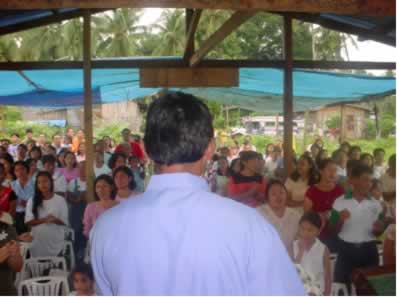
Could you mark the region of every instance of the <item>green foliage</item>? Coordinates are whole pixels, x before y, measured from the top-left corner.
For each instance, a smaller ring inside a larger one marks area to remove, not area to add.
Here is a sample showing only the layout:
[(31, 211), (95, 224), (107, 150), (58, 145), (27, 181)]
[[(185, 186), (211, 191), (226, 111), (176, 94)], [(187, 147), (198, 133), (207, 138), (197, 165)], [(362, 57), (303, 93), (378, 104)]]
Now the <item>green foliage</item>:
[(51, 139), (53, 135), (61, 133), (63, 133), (64, 129), (65, 128), (60, 127), (50, 126), (31, 122), (21, 121), (17, 121), (13, 122), (11, 121), (7, 121), (5, 129), (5, 135), (3, 135), (9, 137), (12, 135), (11, 134), (15, 133), (19, 134), (22, 139), (26, 134), (26, 132), (25, 132), (27, 128), (32, 128), (34, 133), (34, 137), (38, 137), (41, 133), (47, 136), (47, 139)]
[(368, 119), (366, 125), (366, 137), (369, 139), (374, 139), (376, 136), (376, 125), (374, 120), (372, 120)]
[(327, 119), (326, 124), (326, 125), (329, 129), (333, 129), (340, 128), (341, 117), (339, 116), (334, 116), (332, 117)]
[(381, 136), (384, 137), (388, 137), (395, 127), (395, 117), (391, 114), (387, 113), (389, 114), (383, 114), (380, 118), (379, 124), (380, 128)]
[(22, 120), (22, 116), (18, 108), (9, 106), (6, 106), (2, 108), (4, 108), (5, 121), (6, 125), (8, 122), (13, 122)]
[(121, 132), (124, 128), (128, 128), (128, 127), (127, 123), (118, 123), (116, 124), (112, 124), (97, 128), (94, 129), (94, 136), (96, 139), (100, 139), (104, 137), (105, 136), (109, 136), (113, 139), (118, 143), (122, 140), (121, 136)]

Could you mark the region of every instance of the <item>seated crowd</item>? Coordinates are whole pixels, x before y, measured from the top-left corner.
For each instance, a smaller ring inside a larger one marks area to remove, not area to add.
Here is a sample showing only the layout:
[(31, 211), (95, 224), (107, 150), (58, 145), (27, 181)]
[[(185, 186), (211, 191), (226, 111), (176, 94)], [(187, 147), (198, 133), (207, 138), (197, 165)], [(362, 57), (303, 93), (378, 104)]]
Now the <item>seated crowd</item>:
[[(384, 164), (385, 151), (380, 147), (371, 154), (361, 152), (361, 148), (345, 142), (329, 156), (320, 137), (304, 153), (294, 160), (294, 170), (290, 176), (284, 176), (283, 144), (268, 144), (263, 154), (256, 151), (248, 135), (242, 145), (235, 141), (231, 147), (219, 147), (207, 169), (205, 177), (211, 191), (254, 208), (274, 226), (292, 260), (310, 275), (323, 294), (330, 295), (332, 282), (350, 284), (353, 268), (379, 266), (378, 244), (384, 242), (384, 264), (395, 264), (395, 202), (396, 165), (395, 154)], [(1, 141), (0, 162), (0, 276), (6, 276), (0, 285), (0, 295), (15, 293), (13, 285), (12, 273), (21, 269), (21, 256), (19, 252), (18, 241), (32, 240), (29, 250), (32, 257), (60, 255), (65, 238), (61, 228), (69, 225), (75, 232), (74, 251), (78, 265), (71, 275), (75, 295), (94, 295), (94, 277), (90, 266), (84, 263), (90, 232), (99, 216), (112, 207), (145, 191), (146, 170), (149, 163), (144, 152), (142, 140), (127, 129), (122, 130), (123, 142), (113, 148), (113, 140), (107, 136), (95, 142), (93, 177), (86, 176), (84, 132), (80, 129), (75, 136), (73, 129), (68, 129), (64, 135), (54, 135), (50, 143), (43, 134), (36, 141), (31, 130), (26, 130), (26, 139), (20, 142), (17, 134)], [(86, 197), (86, 185), (89, 178), (95, 179), (94, 184), (95, 197)], [(334, 271), (330, 259), (330, 254), (338, 254)]]

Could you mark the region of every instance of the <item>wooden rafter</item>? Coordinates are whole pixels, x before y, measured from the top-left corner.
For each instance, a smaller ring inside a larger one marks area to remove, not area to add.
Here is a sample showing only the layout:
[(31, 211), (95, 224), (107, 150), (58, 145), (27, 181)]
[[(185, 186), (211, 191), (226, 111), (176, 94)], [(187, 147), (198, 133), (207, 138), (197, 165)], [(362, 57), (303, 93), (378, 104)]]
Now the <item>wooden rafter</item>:
[(191, 18), (187, 32), (186, 45), (184, 55), (184, 59), (189, 60), (194, 52), (194, 39), (195, 35), (202, 12), (202, 10), (200, 9), (195, 9), (193, 13)]
[[(292, 62), (294, 68), (309, 69), (321, 69), (326, 70), (339, 69), (388, 70), (395, 70), (396, 66), (396, 62), (377, 62), (355, 61), (318, 61), (296, 60)], [(160, 68), (158, 67), (180, 68), (190, 66), (186, 62), (181, 59), (133, 59), (111, 60), (92, 60), (92, 68), (98, 69), (109, 68), (127, 69), (136, 68)], [(45, 62), (0, 62), (0, 70), (33, 70), (44, 69), (48, 70), (53, 69), (83, 69), (83, 61), (55, 61)], [(244, 68), (276, 68), (280, 69), (284, 67), (284, 60), (204, 60), (197, 67), (214, 67), (233, 68), (237, 67)]]
[(138, 8), (147, 8), (151, 7), (162, 8), (213, 9), (250, 10), (260, 10), (286, 12), (332, 13), (350, 15), (385, 16), (391, 16), (395, 15), (396, 7), (395, 1), (391, 0), (287, 0), (243, 0), (239, 1), (221, 0), (111, 0), (50, 0), (6, 0), (0, 2), (0, 9), (44, 9), (67, 8), (84, 8), (88, 9), (97, 8), (121, 8), (125, 7)]
[(224, 24), (205, 41), (203, 43), (200, 48), (193, 54), (190, 60), (190, 66), (196, 66), (205, 56), (205, 55), (215, 47), (242, 24), (253, 16), (257, 12), (253, 11), (238, 11), (233, 14)]
[[(72, 11), (61, 13), (53, 11), (53, 15), (35, 20), (32, 20), (24, 23), (12, 25), (5, 27), (0, 27), (0, 36), (3, 35), (14, 33), (34, 28), (52, 24), (79, 17), (81, 17), (85, 14), (83, 10), (75, 10), (77, 11)], [(95, 9), (90, 12), (93, 13), (97, 13), (105, 11), (107, 9)]]

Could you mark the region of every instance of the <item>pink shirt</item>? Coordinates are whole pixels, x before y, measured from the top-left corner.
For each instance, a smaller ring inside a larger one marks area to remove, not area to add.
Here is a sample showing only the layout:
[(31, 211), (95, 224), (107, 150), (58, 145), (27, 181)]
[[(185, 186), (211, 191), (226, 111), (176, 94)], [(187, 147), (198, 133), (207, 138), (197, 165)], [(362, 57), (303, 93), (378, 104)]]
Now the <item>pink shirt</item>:
[(78, 178), (79, 178), (79, 170), (78, 168), (74, 168), (71, 171), (65, 168), (59, 168), (59, 172), (64, 176), (67, 184), (72, 180)]
[(97, 219), (106, 209), (101, 206), (99, 202), (93, 202), (88, 204), (85, 210), (83, 220), (84, 227), (83, 234), (87, 237), (89, 237), (89, 234)]

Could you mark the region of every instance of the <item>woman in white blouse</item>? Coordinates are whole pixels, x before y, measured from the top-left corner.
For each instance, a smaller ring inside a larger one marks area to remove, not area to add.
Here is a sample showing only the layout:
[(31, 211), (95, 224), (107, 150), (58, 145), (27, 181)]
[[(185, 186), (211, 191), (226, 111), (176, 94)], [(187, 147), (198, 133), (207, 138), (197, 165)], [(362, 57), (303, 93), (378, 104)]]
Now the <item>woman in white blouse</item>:
[(313, 160), (307, 155), (302, 155), (299, 160), (296, 169), (286, 181), (285, 184), (288, 194), (287, 206), (295, 209), (299, 214), (303, 214), (303, 205), (306, 192), (309, 187), (317, 182), (318, 176)]
[(287, 198), (287, 191), (283, 183), (278, 180), (270, 180), (266, 187), (265, 200), (265, 204), (261, 205), (257, 209), (275, 228), (278, 232), (281, 239), (290, 253), (292, 252), (292, 244), (297, 234), (300, 216), (296, 211), (286, 206)]
[(54, 193), (54, 183), (51, 175), (47, 172), (41, 172), (37, 174), (34, 197), (28, 201), (26, 210), (25, 221), (27, 225), (31, 226), (33, 239), (30, 249), (32, 257), (58, 256), (64, 245), (64, 226), (68, 224), (68, 209), (64, 198)]

